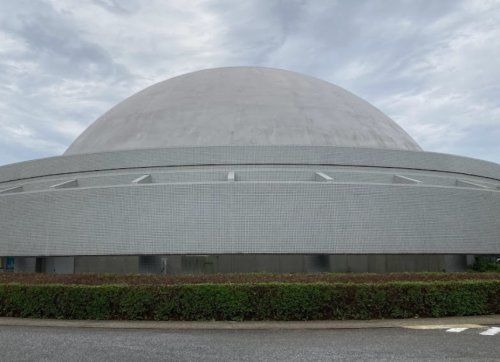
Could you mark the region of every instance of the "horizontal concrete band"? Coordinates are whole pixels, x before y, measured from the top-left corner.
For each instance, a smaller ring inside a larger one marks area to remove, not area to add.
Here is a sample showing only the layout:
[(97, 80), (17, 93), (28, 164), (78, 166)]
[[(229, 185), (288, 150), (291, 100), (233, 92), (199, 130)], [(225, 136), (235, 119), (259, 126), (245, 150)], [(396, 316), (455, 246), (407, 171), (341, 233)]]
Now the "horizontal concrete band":
[(131, 321), (115, 320), (111, 321), (40, 319), (0, 317), (0, 326), (19, 326), (40, 327), (99, 328), (122, 329), (150, 329), (173, 330), (299, 330), (312, 329), (316, 330), (331, 329), (403, 328), (418, 329), (446, 329), (455, 327), (476, 328), (483, 328), (487, 326), (500, 324), (500, 315), (488, 315), (486, 316), (476, 316), (433, 318), (389, 319), (371, 320), (333, 320), (311, 321), (186, 321)]
[(470, 188), (442, 187), (405, 184), (353, 184), (325, 182), (226, 182), (205, 183), (147, 184), (85, 188), (64, 188), (47, 191), (7, 194), (0, 196), (0, 255), (25, 256), (88, 255), (193, 254), (257, 253), (400, 254), (465, 254), (500, 254), (500, 192)]
[(120, 151), (55, 157), (18, 163), (0, 167), (0, 182), (19, 180), (51, 175), (59, 175), (94, 171), (175, 166), (228, 165), (327, 165), (392, 168), (449, 172), (484, 177), (500, 181), (500, 164), (463, 157), (437, 153), (381, 149), (317, 146), (214, 146), (212, 147), (186, 147)]

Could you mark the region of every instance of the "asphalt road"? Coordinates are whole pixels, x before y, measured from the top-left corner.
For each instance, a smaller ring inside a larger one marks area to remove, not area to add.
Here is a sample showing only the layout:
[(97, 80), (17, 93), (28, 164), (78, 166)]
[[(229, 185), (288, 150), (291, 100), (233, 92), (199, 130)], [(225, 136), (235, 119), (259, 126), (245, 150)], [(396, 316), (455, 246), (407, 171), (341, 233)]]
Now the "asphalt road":
[(88, 360), (125, 361), (150, 360), (193, 361), (262, 361), (266, 360), (279, 361), (329, 361), (333, 359), (348, 360), (435, 360), (457, 359), (466, 361), (477, 360), (500, 361), (500, 333), (492, 336), (480, 335), (487, 329), (469, 329), (459, 332), (446, 332), (446, 330), (417, 330), (401, 328), (312, 330), (245, 330), (194, 330), (176, 331), (154, 330), (36, 327), (2, 326), (0, 330), (0, 361), (84, 361)]

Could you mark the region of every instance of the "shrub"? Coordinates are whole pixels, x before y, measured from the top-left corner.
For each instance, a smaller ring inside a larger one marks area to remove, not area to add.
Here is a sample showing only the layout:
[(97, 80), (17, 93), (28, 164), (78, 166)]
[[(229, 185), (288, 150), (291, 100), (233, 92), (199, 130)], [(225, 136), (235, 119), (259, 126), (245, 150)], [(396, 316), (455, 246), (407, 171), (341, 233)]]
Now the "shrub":
[(478, 272), (484, 273), (485, 272), (499, 272), (500, 274), (500, 264), (496, 263), (495, 258), (491, 257), (481, 256), (475, 256), (475, 261), (472, 267), (472, 270)]
[(500, 281), (496, 280), (470, 281), (398, 282), (376, 283), (280, 283), (239, 284), (151, 285), (138, 286), (122, 285), (42, 285), (0, 284), (0, 316), (47, 318), (83, 319), (178, 320), (303, 320), (397, 318), (457, 316), (500, 313)]

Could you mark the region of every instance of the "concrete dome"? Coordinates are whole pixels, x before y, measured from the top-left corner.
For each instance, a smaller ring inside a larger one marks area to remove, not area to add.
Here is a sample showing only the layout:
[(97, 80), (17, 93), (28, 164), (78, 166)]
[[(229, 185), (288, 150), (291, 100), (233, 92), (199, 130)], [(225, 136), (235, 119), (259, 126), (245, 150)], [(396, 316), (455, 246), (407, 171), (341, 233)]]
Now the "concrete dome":
[(75, 140), (65, 153), (66, 155), (132, 149), (191, 146), (301, 145), (316, 146), (345, 146), (411, 150), (416, 151), (421, 150), (414, 140), (392, 120), (365, 101), (341, 88), (322, 80), (288, 71), (255, 67), (231, 67), (204, 70), (176, 77), (156, 84), (126, 99), (99, 118)]

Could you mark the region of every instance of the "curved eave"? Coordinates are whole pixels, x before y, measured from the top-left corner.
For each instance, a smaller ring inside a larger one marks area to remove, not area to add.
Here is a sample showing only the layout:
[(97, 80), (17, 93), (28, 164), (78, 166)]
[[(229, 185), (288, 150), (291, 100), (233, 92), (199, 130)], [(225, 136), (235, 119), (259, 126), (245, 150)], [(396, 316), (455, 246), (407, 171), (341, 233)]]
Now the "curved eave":
[(500, 180), (500, 164), (466, 157), (431, 152), (326, 146), (212, 146), (210, 147), (182, 147), (117, 151), (53, 157), (0, 166), (0, 183), (52, 175), (65, 175), (76, 173), (137, 168), (169, 167), (180, 166), (250, 165), (309, 165), (374, 167), (447, 172)]

